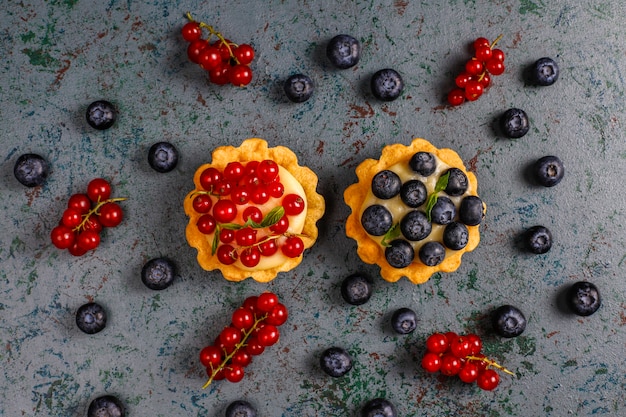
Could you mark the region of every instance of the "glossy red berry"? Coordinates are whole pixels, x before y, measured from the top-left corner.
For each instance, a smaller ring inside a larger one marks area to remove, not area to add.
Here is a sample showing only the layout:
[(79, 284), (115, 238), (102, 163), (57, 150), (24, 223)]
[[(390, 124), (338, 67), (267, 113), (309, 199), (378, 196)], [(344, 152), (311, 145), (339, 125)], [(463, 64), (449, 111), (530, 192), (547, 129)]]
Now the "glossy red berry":
[(239, 64), (235, 64), (228, 72), (229, 80), (231, 84), (235, 86), (242, 87), (247, 85), (251, 82), (252, 78), (252, 72), (247, 65)]
[(51, 234), (51, 240), (54, 246), (60, 249), (67, 249), (71, 247), (74, 242), (75, 236), (74, 232), (68, 227), (63, 225), (61, 225), (52, 229)]
[(111, 186), (108, 181), (102, 178), (95, 178), (88, 183), (87, 190), (87, 195), (91, 201), (96, 203), (102, 201), (109, 199), (111, 194)]
[(214, 368), (220, 365), (223, 360), (223, 354), (222, 350), (217, 347), (213, 345), (204, 347), (199, 354), (200, 358), (200, 362), (206, 367), (212, 367)]
[(243, 379), (244, 375), (244, 370), (243, 366), (236, 364), (230, 364), (224, 371), (225, 378), (230, 382), (234, 383), (239, 382)]
[(481, 389), (489, 391), (495, 389), (499, 383), (499, 375), (495, 370), (491, 369), (487, 369), (479, 373), (476, 383)]
[(483, 70), (483, 62), (475, 58), (472, 58), (467, 62), (465, 66), (465, 70), (468, 74), (473, 75), (479, 75)]
[(233, 50), (236, 61), (237, 59), (238, 63), (246, 65), (251, 63), (253, 61), (255, 54), (254, 50), (252, 46), (248, 44), (241, 44)]
[(208, 42), (202, 39), (198, 39), (191, 42), (190, 43), (187, 48), (187, 55), (189, 60), (194, 63), (199, 64), (200, 56), (203, 50), (208, 46)]
[(208, 213), (211, 209), (213, 204), (211, 197), (207, 194), (199, 194), (194, 197), (192, 202), (192, 206), (197, 213)]
[(228, 326), (224, 328), (221, 332), (219, 336), (220, 341), (224, 346), (228, 347), (232, 347), (238, 344), (241, 340), (241, 330), (235, 327)]
[(268, 324), (276, 326), (281, 326), (287, 321), (288, 317), (288, 311), (285, 305), (281, 303), (277, 303), (271, 310), (268, 315), (265, 321)]
[(465, 94), (465, 98), (469, 101), (474, 101), (478, 99), (482, 94), (484, 90), (483, 86), (479, 82), (474, 80), (470, 80), (466, 85)]
[(202, 35), (202, 30), (200, 26), (197, 22), (188, 22), (182, 27), (181, 32), (183, 39), (187, 41), (187, 42), (191, 42), (200, 39)]
[(474, 382), (478, 378), (479, 372), (479, 368), (474, 362), (470, 361), (466, 361), (462, 367), (458, 374), (459, 379), (466, 383), (470, 383)]
[(215, 219), (218, 223), (228, 223), (234, 220), (237, 215), (237, 209), (236, 205), (232, 200), (226, 199), (221, 199), (216, 202), (213, 206), (212, 212)]
[(236, 262), (238, 258), (237, 252), (232, 245), (225, 244), (219, 246), (216, 253), (217, 258), (219, 262), (225, 265), (230, 265)]
[(488, 60), (492, 57), (492, 50), (490, 46), (488, 45), (482, 45), (475, 49), (475, 58), (480, 61), (484, 62)]
[(421, 363), (422, 368), (426, 371), (432, 373), (438, 372), (441, 368), (441, 357), (439, 354), (432, 352), (427, 352), (423, 357)]
[(218, 49), (212, 46), (207, 46), (200, 51), (198, 57), (198, 64), (204, 69), (208, 71), (215, 68), (222, 63), (220, 53)]
[(430, 352), (438, 354), (446, 352), (448, 349), (450, 344), (445, 334), (439, 333), (435, 333), (427, 338), (426, 343), (426, 349)]
[(448, 376), (453, 376), (459, 373), (461, 369), (462, 365), (461, 359), (452, 354), (444, 354), (441, 358), (441, 368), (440, 370), (443, 375)]
[(278, 304), (279, 300), (277, 295), (271, 292), (264, 292), (257, 297), (256, 304), (256, 310), (263, 313), (268, 313)]
[(271, 346), (278, 342), (280, 334), (276, 326), (269, 324), (265, 324), (259, 328), (256, 334), (257, 339), (260, 344), (266, 347)]
[(86, 251), (92, 250), (97, 248), (100, 243), (100, 235), (96, 231), (86, 230), (79, 233), (76, 238), (76, 241), (79, 247), (80, 248)]
[(286, 215), (298, 215), (304, 211), (305, 207), (305, 203), (304, 199), (300, 196), (296, 194), (288, 194), (283, 198), (282, 203)]
[(69, 208), (78, 210), (82, 214), (86, 214), (91, 208), (92, 202), (86, 194), (73, 194), (68, 201), (67, 207)]
[(504, 72), (505, 68), (505, 66), (503, 62), (494, 58), (493, 58), (486, 62), (486, 70), (493, 75), (500, 75)]
[(289, 236), (282, 245), (281, 249), (284, 255), (291, 258), (295, 258), (299, 256), (303, 253), (304, 249), (304, 244), (301, 238), (297, 236)]
[(122, 222), (123, 218), (123, 212), (121, 208), (117, 203), (113, 202), (109, 202), (104, 204), (100, 207), (98, 215), (101, 225), (105, 227), (116, 227)]
[(214, 217), (210, 214), (205, 214), (200, 217), (196, 223), (196, 225), (199, 231), (204, 234), (212, 234), (216, 229), (217, 223)]
[(457, 88), (450, 91), (447, 98), (449, 104), (455, 106), (461, 105), (465, 100), (465, 91), (459, 88)]
[(475, 51), (479, 48), (483, 46), (490, 46), (490, 43), (488, 39), (484, 37), (478, 37), (473, 43), (473, 47)]
[(233, 312), (232, 317), (232, 326), (237, 329), (244, 330), (250, 329), (253, 325), (255, 320), (254, 315), (252, 311), (244, 307), (240, 307)]

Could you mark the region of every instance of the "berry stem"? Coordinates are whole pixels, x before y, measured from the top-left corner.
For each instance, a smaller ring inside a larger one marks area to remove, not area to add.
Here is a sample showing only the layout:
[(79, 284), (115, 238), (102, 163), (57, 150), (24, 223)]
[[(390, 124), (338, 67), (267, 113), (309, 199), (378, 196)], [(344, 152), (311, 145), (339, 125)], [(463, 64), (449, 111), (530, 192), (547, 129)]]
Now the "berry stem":
[(115, 202), (119, 202), (127, 200), (127, 198), (123, 197), (121, 198), (110, 198), (102, 201), (98, 201), (95, 207), (90, 210), (85, 214), (83, 215), (83, 219), (80, 224), (73, 229), (73, 231), (78, 231), (82, 230), (89, 219), (93, 215), (98, 215), (99, 209), (105, 204)]
[(501, 34), (491, 43), (490, 47), (493, 49), (494, 46), (503, 38), (503, 34)]
[(471, 356), (466, 356), (465, 359), (471, 361), (475, 361), (487, 363), (488, 366), (491, 366), (500, 370), (510, 375), (515, 376), (516, 374), (503, 366), (494, 361), (490, 359), (485, 357), (481, 357), (470, 355)]
[[(230, 44), (223, 36), (220, 32), (216, 30), (210, 25), (204, 22), (200, 21), (196, 21), (192, 16), (190, 12), (186, 12), (185, 16), (189, 21), (193, 22), (197, 22), (201, 28), (207, 29), (211, 35), (215, 35), (227, 48), (229, 52), (230, 57), (235, 60), (238, 65), (240, 63), (236, 58)], [(237, 45), (233, 43), (236, 48)]]

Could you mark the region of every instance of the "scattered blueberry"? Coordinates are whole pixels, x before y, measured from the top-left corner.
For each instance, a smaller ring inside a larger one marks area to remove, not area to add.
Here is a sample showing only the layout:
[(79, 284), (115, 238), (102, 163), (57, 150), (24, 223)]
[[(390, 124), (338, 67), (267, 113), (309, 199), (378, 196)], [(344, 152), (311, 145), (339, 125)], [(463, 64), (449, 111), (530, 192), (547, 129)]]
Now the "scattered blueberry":
[(433, 222), (437, 224), (444, 225), (448, 224), (453, 221), (456, 215), (456, 207), (450, 198), (443, 196), (439, 196), (431, 211), (431, 218)]
[(417, 241), (422, 240), (429, 236), (432, 230), (432, 226), (424, 212), (416, 210), (412, 210), (405, 215), (400, 222), (400, 228), (401, 232), (406, 239), (412, 241)]
[(371, 188), (374, 195), (381, 199), (389, 199), (399, 194), (402, 186), (402, 181), (396, 173), (390, 170), (384, 170), (377, 173), (372, 179)]
[(564, 175), (564, 167), (562, 162), (558, 157), (549, 155), (550, 156), (545, 156), (536, 161), (534, 168), (537, 182), (541, 185), (547, 187), (551, 187), (557, 185), (562, 179)]
[(225, 413), (225, 417), (256, 417), (257, 415), (256, 409), (248, 402), (243, 400), (236, 400), (229, 404), (227, 408)]
[(599, 291), (595, 285), (589, 282), (584, 281), (580, 281), (573, 284), (567, 291), (567, 304), (575, 314), (582, 316), (589, 316), (597, 311), (601, 304), (601, 299)]
[(528, 248), (532, 253), (539, 254), (543, 254), (547, 252), (551, 249), (552, 243), (552, 235), (549, 229), (543, 226), (534, 226), (527, 230), (526, 235), (526, 240)]
[(49, 173), (49, 164), (42, 156), (32, 153), (28, 153), (20, 156), (17, 160), (14, 166), (14, 174), (17, 180), (23, 185), (29, 187), (33, 187), (43, 185), (47, 178)]
[(381, 205), (374, 204), (366, 208), (362, 214), (361, 219), (361, 224), (367, 233), (373, 236), (383, 236), (392, 226), (393, 219), (391, 214), (388, 209)]
[(529, 130), (529, 122), (528, 117), (525, 111), (517, 108), (512, 108), (503, 113), (500, 119), (500, 126), (504, 135), (510, 138), (519, 138), (527, 134)]
[(459, 218), (461, 222), (469, 226), (474, 226), (479, 225), (482, 221), (484, 214), (484, 209), (482, 200), (476, 196), (466, 196), (461, 202), (459, 208)]
[(117, 116), (117, 111), (112, 103), (104, 100), (100, 100), (92, 103), (88, 106), (86, 113), (86, 118), (89, 125), (94, 128), (100, 130), (104, 130), (110, 128), (116, 120)]
[(76, 313), (76, 324), (80, 330), (88, 334), (94, 334), (103, 330), (106, 326), (107, 316), (106, 312), (101, 305), (91, 302), (80, 306)]
[(301, 103), (307, 101), (312, 95), (314, 91), (314, 85), (312, 80), (309, 76), (302, 74), (296, 74), (289, 77), (285, 82), (283, 87), (286, 95), (289, 100), (296, 103)]
[(141, 278), (143, 283), (149, 288), (155, 290), (162, 290), (170, 286), (175, 278), (176, 274), (176, 268), (174, 263), (170, 260), (166, 258), (154, 258), (145, 263), (141, 272)]
[(534, 83), (540, 86), (549, 86), (555, 83), (559, 76), (559, 68), (557, 64), (553, 59), (546, 57), (541, 58), (535, 62), (532, 68), (532, 75)]
[(178, 160), (178, 151), (170, 142), (157, 142), (150, 147), (148, 154), (148, 161), (150, 166), (156, 171), (160, 173), (166, 173), (172, 171), (177, 166)]
[(433, 154), (427, 152), (421, 151), (414, 154), (409, 161), (409, 165), (413, 171), (425, 177), (427, 177), (433, 174), (437, 166), (437, 162)]
[(383, 69), (378, 71), (372, 76), (370, 85), (372, 93), (377, 99), (385, 101), (392, 101), (398, 98), (402, 92), (404, 87), (404, 83), (399, 73), (392, 69)]
[(325, 373), (333, 377), (340, 377), (349, 372), (352, 368), (352, 359), (348, 352), (344, 349), (339, 347), (330, 347), (321, 354), (320, 361), (320, 367)]
[(446, 193), (451, 196), (459, 196), (463, 194), (467, 191), (469, 184), (468, 178), (464, 172), (458, 168), (451, 168), (446, 172), (449, 174), (447, 184), (445, 190)]
[(403, 184), (400, 190), (400, 196), (402, 201), (408, 206), (412, 208), (416, 208), (420, 206), (425, 203), (427, 199), (428, 193), (427, 189), (423, 182), (415, 179), (407, 181)]
[(327, 46), (326, 53), (327, 57), (332, 65), (340, 69), (346, 69), (352, 67), (358, 63), (360, 58), (361, 50), (359, 41), (350, 35), (341, 34), (336, 36), (331, 39)]
[(414, 250), (410, 243), (402, 239), (394, 239), (385, 249), (385, 257), (389, 265), (395, 268), (404, 268), (408, 266), (413, 262), (415, 254), (414, 255)]
[(493, 329), (499, 336), (510, 338), (518, 336), (526, 329), (526, 319), (523, 313), (517, 308), (511, 305), (503, 305), (494, 310), (491, 315)]
[(452, 222), (447, 225), (444, 230), (443, 237), (443, 242), (446, 247), (453, 250), (458, 250), (462, 249), (467, 245), (469, 237), (469, 233), (467, 227), (463, 223), (457, 222)]
[(125, 412), (124, 408), (122, 404), (116, 397), (110, 395), (106, 395), (94, 399), (90, 404), (88, 408), (87, 417), (125, 417)]
[(389, 401), (383, 398), (376, 398), (369, 401), (365, 404), (361, 410), (361, 417), (397, 417), (398, 415), (395, 406)]
[(436, 241), (431, 241), (424, 244), (420, 249), (418, 254), (421, 261), (427, 266), (435, 266), (439, 264), (444, 260), (445, 256), (445, 247), (440, 243)]
[(370, 298), (372, 294), (372, 285), (370, 279), (364, 275), (356, 273), (345, 278), (342, 283), (341, 292), (343, 299), (348, 303), (352, 305), (361, 305), (367, 302)]
[(391, 320), (392, 327), (396, 333), (404, 335), (411, 333), (416, 329), (417, 325), (417, 315), (412, 309), (406, 308), (400, 308), (393, 313)]

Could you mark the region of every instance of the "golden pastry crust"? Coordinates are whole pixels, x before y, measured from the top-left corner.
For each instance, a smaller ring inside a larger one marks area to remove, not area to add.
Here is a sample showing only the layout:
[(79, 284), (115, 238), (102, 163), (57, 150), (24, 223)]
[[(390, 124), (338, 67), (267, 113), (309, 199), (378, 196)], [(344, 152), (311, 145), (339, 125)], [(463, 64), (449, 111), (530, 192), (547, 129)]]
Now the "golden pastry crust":
[(383, 149), (379, 160), (369, 159), (362, 162), (356, 169), (358, 182), (348, 187), (344, 193), (344, 200), (352, 211), (346, 222), (346, 234), (357, 242), (358, 247), (357, 252), (359, 256), (365, 263), (380, 265), (382, 278), (390, 282), (395, 282), (404, 277), (416, 284), (425, 283), (435, 272), (453, 272), (461, 265), (461, 258), (464, 253), (474, 250), (480, 241), (479, 226), (467, 226), (469, 234), (467, 245), (462, 250), (448, 251), (444, 261), (435, 266), (428, 266), (416, 260), (406, 268), (395, 268), (389, 265), (385, 258), (384, 249), (379, 243), (371, 239), (361, 224), (360, 215), (365, 200), (369, 193), (373, 176), (377, 173), (403, 161), (408, 162), (412, 155), (419, 151), (429, 152), (446, 164), (461, 169), (466, 175), (469, 182), (469, 195), (477, 195), (477, 180), (474, 174), (466, 170), (462, 160), (456, 152), (450, 149), (438, 149), (429, 142), (420, 138), (415, 138), (409, 146), (398, 144), (388, 145)]
[(289, 148), (281, 146), (270, 148), (265, 140), (257, 138), (251, 138), (245, 140), (239, 147), (227, 146), (217, 147), (212, 154), (212, 161), (199, 167), (196, 171), (194, 177), (195, 189), (188, 194), (184, 202), (184, 211), (190, 219), (186, 229), (186, 237), (189, 245), (197, 249), (197, 260), (202, 268), (209, 271), (219, 269), (225, 278), (230, 281), (241, 281), (249, 277), (260, 282), (268, 282), (274, 279), (279, 272), (286, 272), (298, 266), (302, 260), (303, 255), (293, 258), (289, 258), (283, 263), (277, 267), (263, 270), (247, 270), (241, 269), (234, 265), (225, 265), (219, 262), (216, 256), (212, 255), (212, 242), (198, 230), (196, 223), (201, 215), (193, 209), (193, 196), (202, 189), (200, 182), (200, 176), (206, 168), (213, 167), (222, 171), (229, 162), (238, 161), (244, 163), (249, 161), (272, 160), (287, 170), (302, 186), (305, 192), (307, 204), (307, 214), (304, 226), (300, 236), (306, 249), (310, 248), (315, 242), (318, 236), (317, 222), (325, 212), (325, 202), (322, 196), (316, 192), (318, 177), (311, 169), (298, 165), (297, 157)]

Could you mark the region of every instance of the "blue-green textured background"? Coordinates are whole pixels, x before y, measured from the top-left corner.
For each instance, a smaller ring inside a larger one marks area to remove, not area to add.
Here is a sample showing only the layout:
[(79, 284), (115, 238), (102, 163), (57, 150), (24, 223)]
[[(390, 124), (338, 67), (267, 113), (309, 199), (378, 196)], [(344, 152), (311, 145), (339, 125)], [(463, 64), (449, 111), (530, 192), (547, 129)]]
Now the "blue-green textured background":
[[(84, 416), (89, 402), (98, 395), (114, 394), (124, 402), (129, 416), (222, 416), (228, 403), (243, 398), (255, 404), (260, 416), (356, 416), (366, 400), (382, 395), (395, 403), (400, 416), (620, 416), (626, 414), (624, 353), (626, 346), (626, 198), (623, 193), (626, 158), (624, 3), (616, 0), (598, 1), (497, 0), (385, 1), (166, 1), (8, 0), (0, 13), (0, 150), (0, 226), (0, 416)], [(328, 202), (318, 240), (299, 267), (267, 284), (226, 282), (219, 273), (202, 271), (185, 241), (182, 199), (193, 187), (192, 174), (217, 145), (237, 144), (249, 137), (263, 137), (271, 146), (288, 145), (319, 177), (319, 190)], [(344, 222), (349, 212), (340, 195), (356, 179), (354, 169), (364, 158), (377, 158), (384, 144), (408, 142), (422, 136), (437, 146), (454, 148), (479, 179), (479, 193), (488, 206), (480, 244), (454, 273), (438, 275), (418, 287), (405, 280), (390, 285), (378, 277), (378, 269), (358, 260), (355, 243), (345, 236)], [(254, 360), (241, 383), (219, 382), (202, 391), (205, 378), (196, 356), (201, 348), (212, 341), (245, 297), (274, 290), (291, 310), (279, 343)], [(107, 232), (98, 250), (77, 259), (49, 244), (49, 232), (58, 221), (69, 195), (82, 191), (94, 176), (111, 180), (115, 196), (126, 196), (124, 223)], [(489, 393), (458, 381), (425, 374), (419, 366), (425, 338), (434, 331), (479, 332), (487, 353), (517, 374)], [(180, 32), (187, 10), (237, 43), (250, 43), (256, 48), (253, 82), (245, 88), (211, 86), (200, 68), (188, 62)], [(478, 35), (493, 39), (501, 33), (507, 69), (478, 101), (453, 109), (443, 100), (462, 64), (470, 57), (469, 46)], [(596, 314), (585, 319), (569, 314), (561, 305), (563, 290), (577, 280), (590, 280), (601, 289), (604, 304)], [(494, 336), (485, 319), (491, 309), (507, 302), (518, 306), (529, 318), (525, 334), (511, 341)], [(341, 71), (332, 68), (323, 55), (327, 41), (338, 33), (350, 33), (363, 43), (362, 59), (356, 68)], [(16, 181), (11, 170), (19, 154), (36, 152), (50, 160), (52, 172), (45, 186), (28, 190)], [(156, 256), (171, 256), (179, 266), (179, 279), (166, 291), (154, 292), (143, 286), (138, 275), (144, 262)], [(545, 154), (556, 154), (565, 162), (566, 176), (560, 185), (547, 190), (530, 184), (525, 174), (528, 165)], [(407, 85), (401, 98), (388, 104), (375, 100), (367, 89), (371, 74), (387, 66), (401, 72)], [(376, 289), (370, 302), (360, 307), (347, 306), (338, 292), (342, 279), (355, 271), (372, 275)], [(107, 329), (95, 335), (82, 334), (73, 323), (76, 308), (90, 299), (103, 304), (110, 315)], [(343, 379), (330, 379), (317, 366), (320, 352), (331, 345), (345, 346), (354, 357), (354, 369)], [(542, 89), (524, 84), (523, 69), (543, 55), (557, 59), (563, 73), (556, 84)], [(498, 116), (511, 106), (527, 110), (532, 125), (529, 134), (518, 140), (505, 139), (493, 128)], [(121, 112), (116, 126), (104, 132), (92, 130), (83, 119), (86, 106), (98, 98), (114, 102)], [(147, 165), (147, 149), (161, 139), (174, 143), (182, 155), (177, 169), (160, 175)], [(548, 254), (535, 256), (520, 250), (519, 233), (538, 223), (551, 228), (556, 242)], [(281, 82), (296, 71), (310, 75), (317, 87), (314, 96), (304, 104), (289, 103), (281, 92)], [(391, 312), (400, 307), (412, 307), (421, 318), (415, 334), (395, 336), (388, 325)]]

